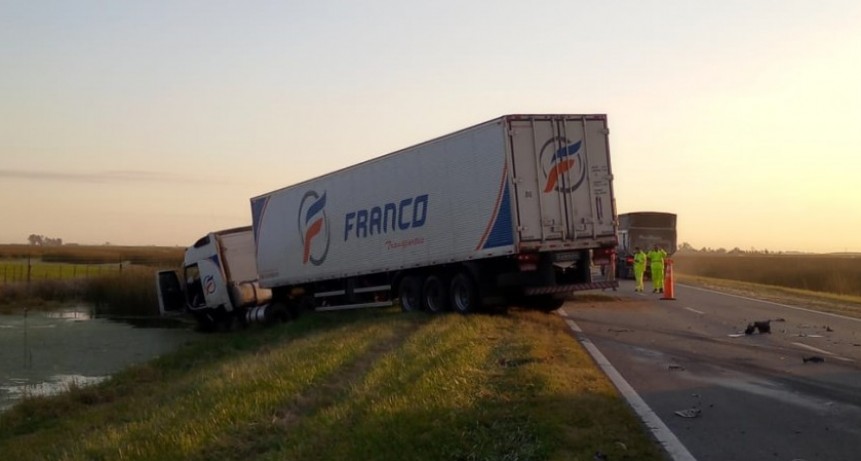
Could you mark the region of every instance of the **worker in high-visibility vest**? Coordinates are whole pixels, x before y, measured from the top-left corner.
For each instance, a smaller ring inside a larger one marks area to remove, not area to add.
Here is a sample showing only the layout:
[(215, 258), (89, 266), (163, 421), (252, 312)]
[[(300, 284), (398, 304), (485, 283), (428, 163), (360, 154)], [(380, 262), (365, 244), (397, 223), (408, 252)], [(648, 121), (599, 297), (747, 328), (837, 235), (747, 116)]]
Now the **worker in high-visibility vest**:
[(643, 279), (646, 268), (647, 256), (645, 252), (639, 247), (635, 247), (633, 263), (633, 269), (636, 283), (635, 290), (637, 292), (643, 292), (644, 288)]
[(663, 293), (664, 271), (664, 261), (667, 255), (667, 254), (659, 245), (655, 244), (653, 249), (647, 254), (650, 265), (652, 282), (653, 286), (653, 293)]

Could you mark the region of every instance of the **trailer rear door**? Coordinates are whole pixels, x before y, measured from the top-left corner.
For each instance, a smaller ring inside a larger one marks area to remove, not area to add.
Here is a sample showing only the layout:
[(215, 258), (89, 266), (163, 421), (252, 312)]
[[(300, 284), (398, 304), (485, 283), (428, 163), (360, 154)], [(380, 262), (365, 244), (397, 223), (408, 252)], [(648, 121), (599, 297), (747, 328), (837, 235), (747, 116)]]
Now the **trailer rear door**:
[(585, 247), (594, 240), (615, 236), (609, 155), (608, 151), (606, 118), (601, 115), (570, 116), (536, 116), (510, 119), (509, 132), (513, 163), (513, 175), (520, 242), (554, 245), (562, 243)]

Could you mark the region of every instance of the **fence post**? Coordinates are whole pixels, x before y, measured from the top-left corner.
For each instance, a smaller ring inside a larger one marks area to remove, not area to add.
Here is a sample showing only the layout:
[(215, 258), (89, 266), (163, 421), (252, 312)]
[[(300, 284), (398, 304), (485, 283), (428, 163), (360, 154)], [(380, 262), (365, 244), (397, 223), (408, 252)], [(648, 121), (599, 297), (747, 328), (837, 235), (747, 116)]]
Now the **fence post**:
[(32, 269), (31, 262), (31, 255), (28, 254), (28, 258), (27, 263), (28, 261), (27, 268), (27, 276), (26, 280), (28, 285), (30, 284), (31, 280), (31, 267)]

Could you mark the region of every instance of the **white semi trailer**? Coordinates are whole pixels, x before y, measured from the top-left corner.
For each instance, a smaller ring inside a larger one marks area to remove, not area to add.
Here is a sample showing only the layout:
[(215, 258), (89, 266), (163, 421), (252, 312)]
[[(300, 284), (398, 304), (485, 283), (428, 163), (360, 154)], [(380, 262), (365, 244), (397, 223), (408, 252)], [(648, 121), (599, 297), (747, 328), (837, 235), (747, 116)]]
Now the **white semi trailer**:
[(616, 244), (616, 223), (606, 115), (508, 115), (304, 182), (252, 198), (251, 203), (259, 283), (272, 291), (273, 302), (287, 309), (300, 305), (320, 309), (385, 305), (397, 300), (404, 310), (457, 311), (465, 314), (483, 305), (520, 303), (546, 309), (558, 308), (565, 294), (580, 290), (617, 287), (616, 280), (592, 280), (592, 264), (610, 264)]
[[(243, 276), (248, 296), (237, 302), (228, 287), (238, 279), (226, 265), (231, 258), (214, 258), (221, 233), (210, 234), (186, 253), (187, 308), (206, 323), (237, 314), (244, 320), (284, 319), (299, 309), (326, 310), (390, 305), (397, 302), (403, 310), (452, 311), (468, 313), (485, 306), (515, 303), (550, 310), (561, 306), (564, 296), (574, 291), (617, 287), (613, 274), (596, 281), (593, 265), (611, 265), (616, 244), (616, 221), (606, 115), (508, 115), (251, 199), (253, 251), (257, 272)], [(200, 272), (205, 302), (195, 305), (193, 292), (197, 292), (194, 264)], [(162, 283), (162, 297), (168, 297), (168, 283)]]

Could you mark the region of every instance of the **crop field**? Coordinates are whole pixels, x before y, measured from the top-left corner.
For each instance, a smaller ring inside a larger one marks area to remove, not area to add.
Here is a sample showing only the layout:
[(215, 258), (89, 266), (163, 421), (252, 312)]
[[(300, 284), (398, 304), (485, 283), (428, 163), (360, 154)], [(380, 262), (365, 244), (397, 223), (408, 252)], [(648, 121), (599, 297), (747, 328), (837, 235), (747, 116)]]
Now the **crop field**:
[(404, 314), (392, 309), (307, 314), (294, 322), (262, 330), (256, 329), (213, 335), (148, 364), (134, 367), (95, 387), (75, 388), (63, 396), (30, 398), (0, 416), (0, 453), (15, 460), (162, 459), (219, 460), (274, 459), (319, 460), (365, 459), (384, 460), (591, 460), (599, 452), (614, 460), (659, 460), (660, 452), (626, 404), (572, 336), (560, 316), (515, 310), (506, 315), (446, 315)]
[(122, 262), (127, 262), (132, 264), (149, 265), (156, 263), (178, 266), (182, 260), (185, 249), (180, 247), (118, 246), (82, 246), (78, 245), (50, 246), (16, 245), (6, 244), (8, 245), (0, 245), (0, 260), (36, 260), (47, 262), (88, 265), (95, 264), (118, 264)]
[(0, 245), (0, 311), (5, 312), (24, 307), (46, 307), (71, 301), (83, 301), (92, 304), (97, 315), (157, 315), (158, 311), (153, 274), (157, 269), (174, 269), (181, 265), (184, 249), (176, 247), (73, 246), (46, 247), (22, 245)]
[(675, 271), (688, 275), (747, 282), (842, 295), (861, 296), (861, 257), (822, 255), (726, 255), (676, 254), (673, 258)]
[(151, 271), (153, 267), (164, 268), (178, 267), (182, 261), (183, 249), (159, 247), (95, 247), (77, 246), (45, 247), (18, 245), (0, 245), (0, 283), (30, 282), (44, 280), (60, 280), (73, 278), (120, 274), (126, 271)]

